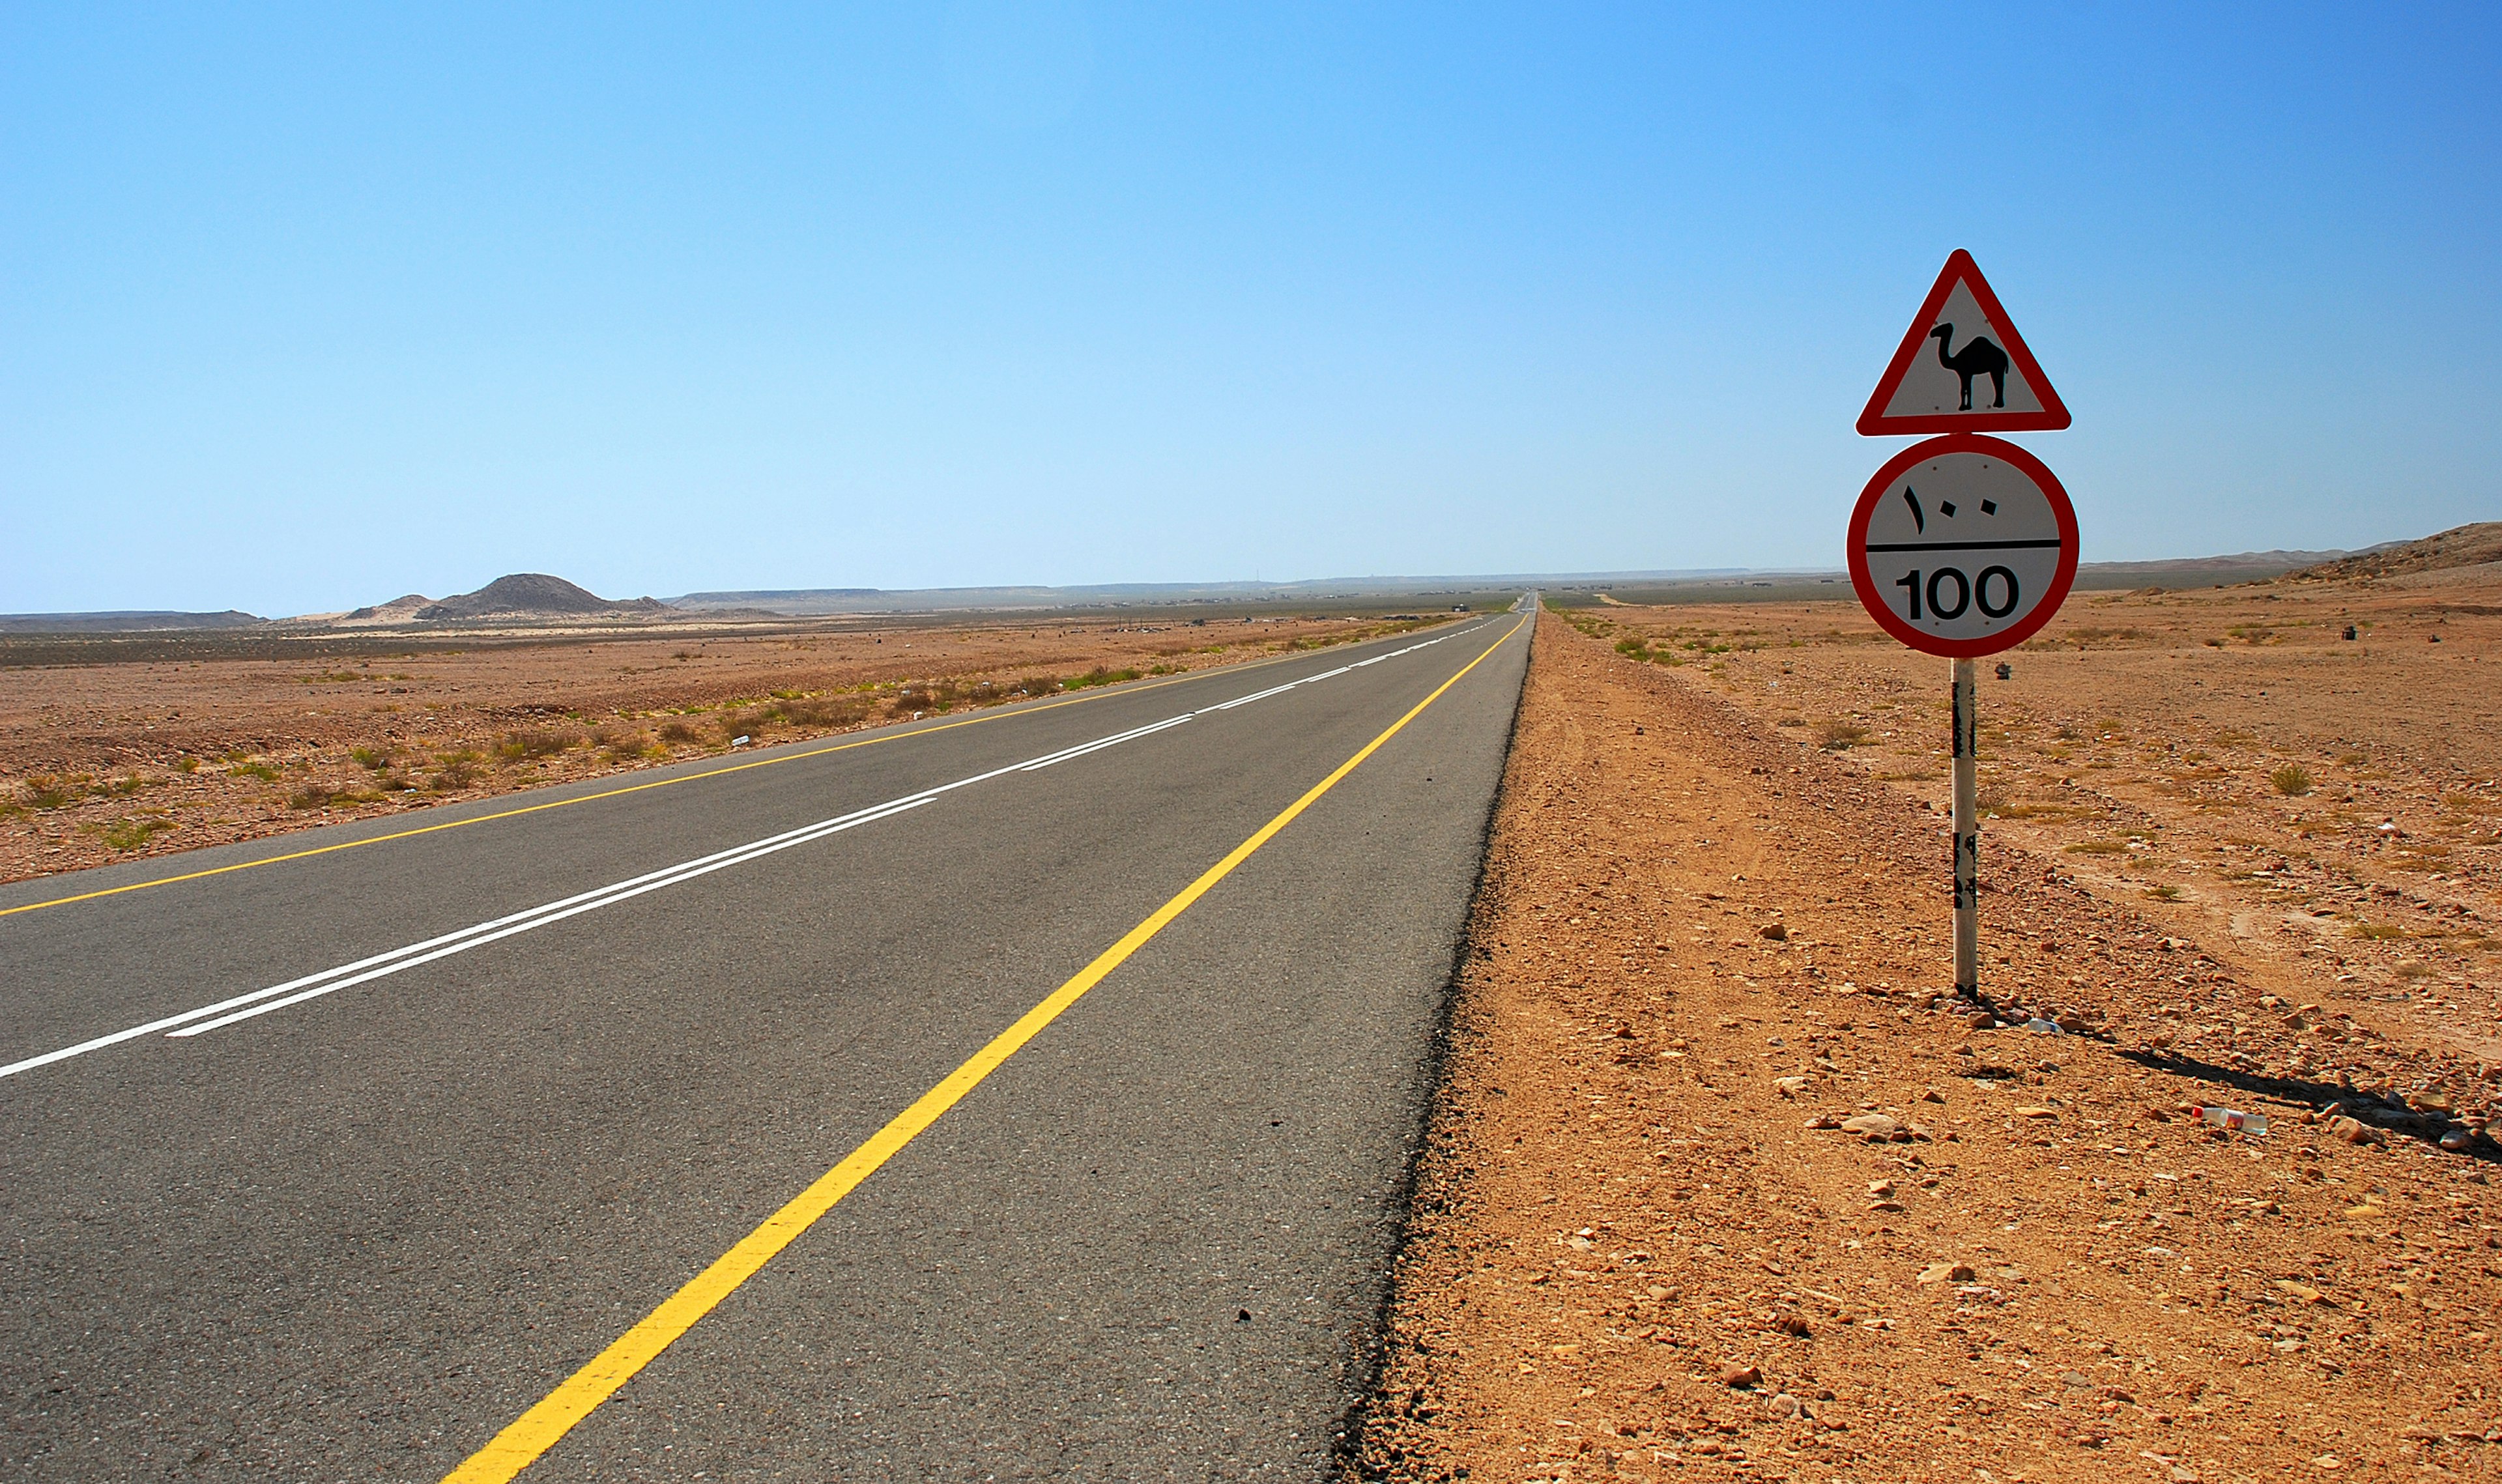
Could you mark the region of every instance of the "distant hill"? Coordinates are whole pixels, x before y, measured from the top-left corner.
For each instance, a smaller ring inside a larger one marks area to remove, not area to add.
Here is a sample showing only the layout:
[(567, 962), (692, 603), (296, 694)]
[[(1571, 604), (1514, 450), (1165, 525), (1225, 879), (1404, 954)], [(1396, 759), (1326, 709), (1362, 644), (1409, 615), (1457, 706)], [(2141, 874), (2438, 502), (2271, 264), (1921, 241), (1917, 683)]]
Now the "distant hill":
[(83, 613), (0, 615), (0, 632), (15, 633), (149, 632), (238, 628), (266, 624), (269, 621), (248, 613), (232, 610), (215, 613), (161, 611), (113, 611)]
[(349, 624), (381, 623), (385, 624), (413, 622), (421, 611), (433, 606), (434, 600), (421, 593), (410, 593), (382, 604), (358, 608), (346, 614), (340, 622)]
[(2292, 580), (2347, 580), (2403, 576), (2502, 561), (2502, 522), (2484, 522), (2459, 526), (2418, 540), (2385, 545), (2304, 568), (2289, 575)]
[[(416, 609), (412, 616), (419, 623), (503, 618), (664, 614), (675, 611), (651, 596), (628, 600), (604, 599), (570, 582), (546, 574), (524, 573), (506, 575), (470, 593), (454, 596)], [(397, 607), (418, 597), (413, 594), (385, 607)], [(351, 618), (375, 615), (376, 610), (359, 610)]]

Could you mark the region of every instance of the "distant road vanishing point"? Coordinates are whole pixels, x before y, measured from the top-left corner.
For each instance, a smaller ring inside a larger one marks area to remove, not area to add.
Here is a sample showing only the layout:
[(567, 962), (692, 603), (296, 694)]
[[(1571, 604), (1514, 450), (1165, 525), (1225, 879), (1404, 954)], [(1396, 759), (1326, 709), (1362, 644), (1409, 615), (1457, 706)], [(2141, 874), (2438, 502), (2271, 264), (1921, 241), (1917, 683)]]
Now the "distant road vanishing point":
[(0, 888), (0, 1266), (11, 1301), (0, 1309), (0, 1472), (45, 1478), (1323, 1478), (1337, 1423), (1362, 1385), (1439, 1021), (1502, 770), (1530, 641), (1527, 608), (1390, 639), (518, 796), (406, 816)]

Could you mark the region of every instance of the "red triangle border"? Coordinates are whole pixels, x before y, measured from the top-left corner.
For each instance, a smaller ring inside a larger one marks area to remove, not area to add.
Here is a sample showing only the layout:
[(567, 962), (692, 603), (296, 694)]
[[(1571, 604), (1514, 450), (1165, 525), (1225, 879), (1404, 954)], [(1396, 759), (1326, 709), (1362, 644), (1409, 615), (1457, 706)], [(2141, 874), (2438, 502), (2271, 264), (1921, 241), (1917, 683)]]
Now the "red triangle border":
[[(1969, 253), (1959, 248), (1951, 253), (1856, 422), (1856, 429), (1861, 435), (1876, 436), (2012, 430), (2055, 430), (2070, 427), (2072, 418)], [(1931, 414), (1887, 418), (1884, 411), (1928, 339), (1927, 331), (1958, 279), (1968, 284), (1978, 303), (2006, 342), (2004, 348), (2042, 404), (2042, 410)]]

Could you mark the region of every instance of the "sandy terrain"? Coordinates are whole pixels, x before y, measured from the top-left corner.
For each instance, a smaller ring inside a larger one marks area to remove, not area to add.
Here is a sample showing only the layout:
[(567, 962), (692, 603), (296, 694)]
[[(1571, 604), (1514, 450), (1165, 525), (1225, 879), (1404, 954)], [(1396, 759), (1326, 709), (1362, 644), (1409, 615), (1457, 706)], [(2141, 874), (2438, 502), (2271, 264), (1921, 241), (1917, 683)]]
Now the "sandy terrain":
[[(1944, 662), (1900, 652), (1843, 605), (1594, 610), (1542, 621), (1392, 1307), (1382, 1382), (1350, 1446), (1357, 1474), (1403, 1479), (2182, 1480), (2502, 1477), (2502, 1220), (2491, 1141), (2466, 1137), (2502, 1078), (2486, 925), (2493, 910), (2496, 594), (2455, 585), (2393, 589), (2284, 585), (2209, 592), (2079, 598), (2050, 636), (1984, 687), (1983, 980), (2000, 1013), (1981, 1022), (1940, 993), (1949, 974)], [(2264, 1137), (2208, 1129), (2186, 1110), (2211, 1103), (2271, 1115)]]
[(1266, 618), (1252, 620), (925, 624), (864, 629), (849, 624), (664, 625), (415, 635), (401, 651), (387, 637), (264, 639), (250, 635), (171, 636), (118, 644), (0, 639), (0, 882), (726, 752), (739, 736), (761, 746), (1114, 680), (1190, 670), (1418, 625), (1372, 619)]

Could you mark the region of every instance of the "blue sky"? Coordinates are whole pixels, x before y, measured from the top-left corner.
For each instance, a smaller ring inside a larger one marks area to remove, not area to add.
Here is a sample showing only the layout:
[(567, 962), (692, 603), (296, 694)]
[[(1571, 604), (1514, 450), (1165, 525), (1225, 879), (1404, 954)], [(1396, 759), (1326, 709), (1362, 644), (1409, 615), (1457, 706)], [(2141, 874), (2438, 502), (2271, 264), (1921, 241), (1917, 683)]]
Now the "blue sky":
[(0, 611), (168, 607), (310, 612), (544, 569), (616, 596), (729, 588), (1058, 583), (1836, 563), (1849, 502), (1898, 441), (1855, 436), (1858, 408), (1948, 250), (1970, 248), (2076, 416), (2071, 431), (2023, 435), (2076, 495), (2090, 560), (2372, 543), (2500, 516), (2502, 21), (2492, 7), (48, 7), (0, 13)]

